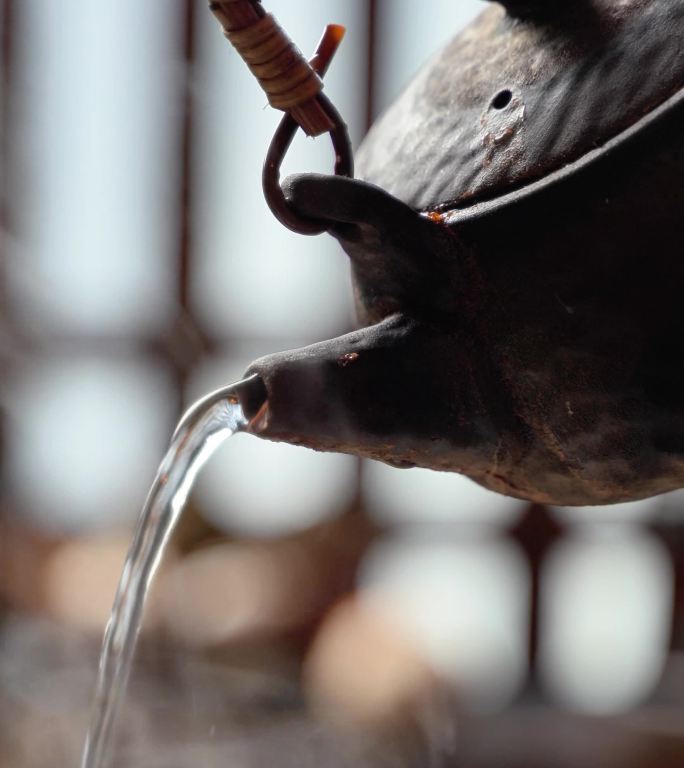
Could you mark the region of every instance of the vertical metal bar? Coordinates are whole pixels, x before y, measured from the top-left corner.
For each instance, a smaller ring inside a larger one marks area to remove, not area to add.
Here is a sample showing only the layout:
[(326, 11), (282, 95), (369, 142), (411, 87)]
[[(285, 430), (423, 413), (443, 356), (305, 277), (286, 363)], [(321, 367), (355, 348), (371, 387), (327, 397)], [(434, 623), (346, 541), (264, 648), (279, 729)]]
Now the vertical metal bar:
[(684, 525), (674, 519), (664, 519), (651, 526), (650, 530), (656, 534), (669, 553), (672, 562), (674, 579), (673, 590), (672, 623), (669, 653), (681, 653), (684, 649)]
[[(195, 320), (192, 315), (190, 292), (193, 268), (193, 183), (195, 108), (193, 89), (196, 59), (196, 38), (197, 8), (206, 12), (206, 4), (198, 4), (196, 0), (184, 0), (180, 13), (182, 56), (183, 65), (180, 84), (182, 91), (180, 119), (180, 140), (178, 164), (178, 248), (173, 266), (175, 270), (176, 310), (164, 345), (169, 364), (173, 369), (173, 379), (175, 384), (176, 406), (171, 429), (175, 424), (176, 417), (187, 407), (187, 391), (190, 378), (197, 356), (200, 343)], [(185, 510), (180, 524), (173, 534), (174, 544), (185, 552), (192, 538), (203, 525), (195, 507), (191, 503)], [(151, 653), (149, 658), (157, 661), (153, 672), (162, 676), (173, 674), (173, 659), (164, 653)], [(159, 646), (163, 641), (158, 637)]]
[(366, 130), (369, 129), (373, 121), (375, 110), (375, 101), (377, 70), (376, 64), (377, 38), (378, 31), (377, 26), (377, 0), (368, 0), (368, 17), (367, 21), (368, 29), (367, 72), (366, 95)]
[(193, 148), (195, 117), (195, 102), (192, 85), (196, 60), (196, 29), (198, 6), (196, 0), (185, 0), (182, 11), (183, 79), (182, 83), (183, 91), (181, 119), (180, 168), (180, 183), (178, 200), (179, 244), (176, 263), (176, 288), (177, 310), (176, 322), (170, 330), (171, 336), (169, 341), (177, 389), (179, 412), (185, 405), (187, 384), (198, 355), (198, 348), (201, 344), (192, 312), (190, 298), (190, 287), (193, 270), (193, 233), (192, 229), (193, 215)]
[(548, 555), (565, 533), (563, 526), (552, 516), (548, 508), (539, 504), (531, 504), (522, 518), (515, 523), (508, 533), (520, 548), (528, 564), (530, 576), (530, 609), (528, 629), (528, 690), (534, 690), (537, 684), (539, 646), (540, 646), (542, 583), (543, 567)]
[[(12, 216), (9, 195), (10, 185), (8, 179), (10, 160), (11, 113), (10, 102), (12, 95), (12, 83), (14, 71), (13, 48), (14, 0), (3, 0), (0, 8), (1, 20), (0, 61), (2, 68), (0, 75), (0, 146), (0, 333), (7, 333), (9, 328), (9, 305), (7, 293), (7, 246), (9, 234), (12, 229)], [(4, 422), (2, 409), (0, 412), (0, 466), (4, 466), (3, 458), (4, 454)], [(4, 366), (4, 361), (0, 360), (0, 365)]]
[(192, 77), (195, 61), (195, 16), (197, 3), (193, 0), (185, 0), (184, 19), (184, 68), (185, 72), (182, 120), (180, 213), (180, 245), (178, 257), (178, 302), (183, 311), (189, 311), (189, 286), (191, 266), (192, 243), (191, 214), (192, 192), (192, 161), (193, 117)]
[(1, 97), (0, 108), (0, 294), (0, 323), (7, 320), (8, 303), (6, 299), (6, 246), (8, 234), (11, 229), (11, 220), (8, 177), (11, 127), (10, 122), (11, 109), (10, 111), (11, 88), (13, 73), (13, 44), (12, 31), (14, 19), (14, 0), (3, 0), (0, 7), (2, 36), (0, 42), (1, 81), (0, 90)]
[[(9, 84), (10, 75), (12, 68), (12, 30), (14, 14), (14, 4), (13, 0), (2, 0), (0, 7), (1, 28), (2, 32), (0, 58), (1, 56), (3, 87), (3, 107), (6, 106), (6, 89)], [(6, 114), (3, 109), (3, 124), (6, 120)], [(5, 138), (3, 133), (2, 141), (4, 147)]]
[[(12, 36), (14, 17), (14, 0), (2, 0), (0, 7), (2, 34), (0, 41), (1, 84), (0, 119), (0, 334), (4, 332), (2, 326), (9, 323), (7, 293), (6, 269), (7, 257), (6, 250), (8, 234), (11, 227), (9, 202), (8, 197), (9, 192), (8, 173), (9, 158), (10, 114), (9, 104), (11, 96), (11, 88), (13, 76), (13, 40)], [(4, 475), (6, 446), (6, 421), (4, 409), (0, 403), (0, 497), (6, 484)], [(2, 567), (8, 561), (0, 546), (0, 579), (5, 580), (6, 576)], [(4, 617), (4, 605), (0, 602), (0, 622)], [(5, 505), (0, 505), (0, 525), (5, 516), (2, 512)], [(0, 357), (0, 365), (5, 369), (6, 363)], [(0, 538), (4, 540), (4, 535), (0, 534)]]

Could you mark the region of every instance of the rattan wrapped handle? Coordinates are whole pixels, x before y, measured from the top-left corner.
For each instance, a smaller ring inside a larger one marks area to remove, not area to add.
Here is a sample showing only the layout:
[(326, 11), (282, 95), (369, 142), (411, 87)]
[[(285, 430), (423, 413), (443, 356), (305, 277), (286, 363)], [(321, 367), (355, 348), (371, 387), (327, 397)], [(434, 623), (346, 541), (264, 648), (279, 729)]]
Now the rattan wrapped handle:
[(289, 113), (309, 136), (317, 136), (332, 130), (335, 124), (318, 98), (323, 86), (321, 78), (273, 17), (265, 11), (258, 0), (216, 0), (208, 6), (221, 25), (225, 35), (241, 56), (257, 79), (273, 107)]

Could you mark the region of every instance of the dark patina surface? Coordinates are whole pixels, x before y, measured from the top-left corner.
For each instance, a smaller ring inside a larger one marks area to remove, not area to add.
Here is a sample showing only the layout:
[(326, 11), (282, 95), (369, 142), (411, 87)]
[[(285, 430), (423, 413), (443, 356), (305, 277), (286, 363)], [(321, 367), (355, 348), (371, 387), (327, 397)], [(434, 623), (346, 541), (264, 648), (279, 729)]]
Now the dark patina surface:
[(509, 14), (495, 4), (433, 61), (371, 132), (357, 159), (363, 181), (304, 175), (288, 180), (286, 195), (301, 214), (326, 221), (351, 258), (360, 317), (367, 327), (351, 335), (259, 361), (251, 368), (264, 378), (270, 405), (258, 428), (264, 436), (326, 450), (340, 450), (395, 463), (460, 472), (499, 492), (556, 504), (600, 504), (645, 497), (684, 486), (684, 310), (682, 306), (684, 222), (684, 98), (684, 2), (680, 0), (598, 0), (573, 4), (510, 3)]
[(373, 125), (357, 157), (357, 173), (420, 211), (466, 206), (538, 179), (570, 163), (624, 131), (678, 91), (684, 83), (684, 3), (677, 0), (575, 0), (571, 2), (537, 2), (532, 10), (509, 13), (495, 3), (430, 62), (389, 110)]

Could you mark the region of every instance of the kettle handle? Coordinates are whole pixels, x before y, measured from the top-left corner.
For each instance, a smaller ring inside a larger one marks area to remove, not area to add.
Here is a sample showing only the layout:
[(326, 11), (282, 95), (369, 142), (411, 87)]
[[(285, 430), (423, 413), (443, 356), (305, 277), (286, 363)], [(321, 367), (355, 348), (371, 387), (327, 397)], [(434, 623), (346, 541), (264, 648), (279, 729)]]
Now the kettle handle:
[[(327, 227), (325, 223), (304, 217), (291, 206), (286, 198), (280, 183), (280, 167), (299, 126), (292, 114), (288, 113), (282, 118), (269, 147), (262, 171), (262, 185), (266, 201), (274, 216), (285, 226), (296, 233), (310, 235), (320, 234), (326, 231)], [(340, 114), (327, 96), (319, 92), (317, 99), (333, 125), (329, 132), (335, 155), (334, 175), (353, 177), (354, 169), (352, 148), (347, 126)], [(318, 76), (322, 77), (326, 72), (333, 57), (344, 35), (344, 28), (337, 25), (328, 25), (325, 30), (314, 54), (309, 63)]]

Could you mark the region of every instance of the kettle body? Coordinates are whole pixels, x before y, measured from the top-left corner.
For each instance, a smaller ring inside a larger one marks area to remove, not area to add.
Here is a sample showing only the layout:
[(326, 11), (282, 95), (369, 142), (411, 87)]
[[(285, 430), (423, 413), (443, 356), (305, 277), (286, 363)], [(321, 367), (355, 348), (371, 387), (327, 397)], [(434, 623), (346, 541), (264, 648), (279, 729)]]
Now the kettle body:
[(603, 504), (648, 497), (684, 486), (684, 189), (684, 59), (679, 51), (684, 28), (683, 0), (582, 0), (575, 4), (510, 0), (505, 5), (493, 4), (434, 59), (370, 131), (358, 155), (359, 180), (313, 175), (293, 176), (285, 182), (288, 200), (301, 214), (322, 220), (350, 257), (361, 329), (344, 337), (258, 360), (249, 371), (261, 375), (268, 393), (268, 407), (258, 429), (264, 437), (379, 459), (400, 466), (420, 466), (463, 473), (492, 490), (535, 501), (567, 505)]

